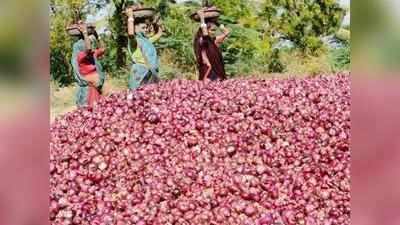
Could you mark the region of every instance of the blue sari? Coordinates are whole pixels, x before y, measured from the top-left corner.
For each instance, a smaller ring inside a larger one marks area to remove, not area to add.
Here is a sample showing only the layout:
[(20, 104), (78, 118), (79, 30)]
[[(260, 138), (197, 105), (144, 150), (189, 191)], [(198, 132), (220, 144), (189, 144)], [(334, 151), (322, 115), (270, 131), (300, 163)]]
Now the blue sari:
[(131, 48), (131, 41), (132, 40), (128, 39), (128, 52), (132, 57), (133, 65), (130, 72), (129, 79), (129, 88), (132, 90), (136, 89), (142, 85), (158, 82), (159, 78), (158, 76), (159, 70), (159, 61), (156, 49), (153, 43), (143, 33), (139, 33), (135, 35), (135, 39), (137, 43), (137, 46), (141, 52), (146, 63), (146, 64), (136, 62), (136, 60), (133, 56), (133, 52)]

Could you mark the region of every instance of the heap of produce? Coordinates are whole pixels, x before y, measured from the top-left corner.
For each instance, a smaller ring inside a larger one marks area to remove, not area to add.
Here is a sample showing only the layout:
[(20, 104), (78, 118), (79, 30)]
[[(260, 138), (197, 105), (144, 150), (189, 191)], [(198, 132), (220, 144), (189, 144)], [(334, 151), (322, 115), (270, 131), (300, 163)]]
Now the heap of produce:
[(350, 152), (349, 147), (350, 125), (350, 74), (336, 74), (304, 79), (239, 79), (209, 83), (177, 80), (142, 87), (135, 91), (116, 94), (101, 100), (94, 106), (77, 110), (57, 119), (51, 126), (50, 161), (50, 220), (52, 225), (78, 224), (83, 225), (211, 225), (270, 225), (275, 224), (298, 225), (336, 225), (350, 224)]

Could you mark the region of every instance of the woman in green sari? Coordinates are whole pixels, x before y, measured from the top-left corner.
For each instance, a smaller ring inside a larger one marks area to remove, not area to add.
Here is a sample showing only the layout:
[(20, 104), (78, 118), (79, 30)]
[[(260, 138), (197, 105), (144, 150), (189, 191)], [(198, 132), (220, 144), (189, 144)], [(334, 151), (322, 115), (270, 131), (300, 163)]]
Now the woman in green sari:
[(134, 18), (132, 8), (127, 8), (128, 22), (128, 50), (132, 60), (133, 64), (129, 78), (129, 88), (132, 90), (136, 89), (142, 85), (153, 83), (157, 83), (159, 80), (159, 60), (156, 49), (154, 44), (161, 36), (163, 31), (159, 25), (155, 35), (149, 38), (147, 35), (149, 34), (149, 26), (145, 19), (141, 18)]

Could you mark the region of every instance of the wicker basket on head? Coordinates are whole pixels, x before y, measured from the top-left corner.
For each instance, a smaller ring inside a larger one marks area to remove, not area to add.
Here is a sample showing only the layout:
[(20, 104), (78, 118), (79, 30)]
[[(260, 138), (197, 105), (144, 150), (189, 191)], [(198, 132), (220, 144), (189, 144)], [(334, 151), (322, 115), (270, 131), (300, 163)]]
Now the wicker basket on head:
[[(133, 6), (129, 6), (132, 8), (133, 8), (133, 16), (136, 18), (150, 18), (154, 16), (155, 16), (156, 12), (157, 11), (153, 8), (137, 8)], [(126, 11), (124, 13), (126, 16)]]
[[(219, 18), (222, 12), (215, 7), (209, 7), (204, 9), (204, 16), (206, 20), (214, 20)], [(190, 16), (192, 20), (197, 21), (195, 22), (200, 22), (200, 18), (197, 12), (195, 12)]]
[[(79, 29), (79, 25), (77, 24), (72, 24), (66, 28), (66, 30), (69, 35), (74, 37), (82, 35)], [(95, 33), (96, 32), (96, 28), (94, 24), (88, 23), (87, 26), (88, 34), (91, 35)]]

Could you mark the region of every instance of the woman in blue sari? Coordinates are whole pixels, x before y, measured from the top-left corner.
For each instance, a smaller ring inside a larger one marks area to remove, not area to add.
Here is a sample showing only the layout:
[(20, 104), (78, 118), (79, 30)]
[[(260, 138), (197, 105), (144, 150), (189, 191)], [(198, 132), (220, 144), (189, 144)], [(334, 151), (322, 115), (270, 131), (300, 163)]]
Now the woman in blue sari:
[(156, 49), (153, 43), (161, 37), (162, 33), (162, 29), (158, 27), (157, 33), (153, 36), (149, 38), (147, 35), (149, 32), (149, 28), (146, 22), (143, 18), (134, 18), (132, 8), (127, 8), (128, 22), (128, 50), (133, 62), (133, 64), (129, 78), (129, 88), (132, 90), (136, 89), (142, 85), (159, 82), (159, 60)]

